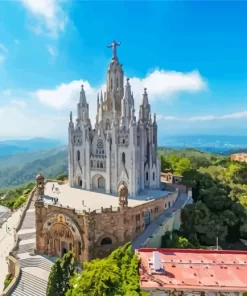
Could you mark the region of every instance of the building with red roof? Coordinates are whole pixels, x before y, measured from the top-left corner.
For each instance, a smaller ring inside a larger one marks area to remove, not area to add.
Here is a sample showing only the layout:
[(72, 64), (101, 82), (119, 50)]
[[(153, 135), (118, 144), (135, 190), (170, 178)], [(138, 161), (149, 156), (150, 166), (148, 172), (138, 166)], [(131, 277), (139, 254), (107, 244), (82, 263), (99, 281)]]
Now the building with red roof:
[(153, 296), (161, 296), (170, 295), (175, 296), (186, 295), (190, 296), (195, 295), (204, 295), (203, 292), (210, 296), (222, 295), (233, 296), (242, 295), (247, 292), (247, 252), (243, 251), (209, 250), (200, 249), (195, 250), (189, 249), (159, 249), (143, 248), (135, 251), (140, 259), (141, 263), (140, 268), (140, 283), (141, 289), (148, 292)]

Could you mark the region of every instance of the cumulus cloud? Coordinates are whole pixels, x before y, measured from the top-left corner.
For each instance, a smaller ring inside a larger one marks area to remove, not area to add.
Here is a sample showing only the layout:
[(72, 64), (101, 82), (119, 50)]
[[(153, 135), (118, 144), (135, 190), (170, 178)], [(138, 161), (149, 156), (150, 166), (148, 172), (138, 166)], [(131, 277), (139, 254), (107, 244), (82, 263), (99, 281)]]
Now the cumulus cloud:
[(21, 100), (18, 104), (16, 100), (16, 102), (11, 102), (11, 104), (5, 105), (0, 106), (0, 125), (5, 127), (0, 130), (0, 138), (11, 138), (34, 137), (51, 137), (64, 138), (67, 136), (66, 133), (68, 121), (68, 117), (64, 116), (60, 114), (51, 114), (51, 115), (44, 113), (41, 114), (37, 111), (27, 109)]
[[(207, 88), (207, 84), (198, 71), (194, 71), (189, 73), (173, 72), (155, 70), (143, 79), (135, 77), (131, 78), (130, 82), (135, 99), (136, 109), (139, 105), (142, 97), (144, 87), (147, 87), (150, 101), (157, 100), (168, 100), (173, 95), (182, 92), (198, 92)], [(78, 102), (81, 83), (82, 85), (83, 83), (86, 94), (88, 103), (90, 104), (90, 116), (95, 117), (96, 111), (96, 103), (97, 93), (101, 90), (105, 91), (106, 85), (104, 84), (98, 87), (92, 87), (88, 81), (84, 80), (77, 80), (69, 83), (64, 83), (59, 85), (53, 89), (41, 89), (36, 91), (34, 95), (43, 104), (59, 110), (71, 108)]]
[(19, 0), (23, 5), (36, 19), (36, 23), (34, 27), (32, 27), (33, 31), (37, 34), (43, 34), (41, 33), (47, 34), (47, 32), (50, 36), (55, 38), (58, 37), (59, 33), (63, 31), (68, 21), (68, 18), (61, 5), (62, 0)]
[(170, 116), (166, 116), (159, 114), (157, 116), (157, 120), (160, 121), (164, 120), (167, 121), (189, 121), (193, 122), (202, 121), (224, 120), (229, 119), (246, 119), (247, 117), (247, 111), (242, 111), (244, 112), (231, 113), (233, 114), (220, 115), (216, 116), (216, 115), (195, 116), (189, 117), (182, 117)]
[(12, 100), (11, 103), (12, 105), (18, 107), (16, 108), (20, 108), (23, 109), (27, 107), (27, 105), (25, 101), (21, 100)]

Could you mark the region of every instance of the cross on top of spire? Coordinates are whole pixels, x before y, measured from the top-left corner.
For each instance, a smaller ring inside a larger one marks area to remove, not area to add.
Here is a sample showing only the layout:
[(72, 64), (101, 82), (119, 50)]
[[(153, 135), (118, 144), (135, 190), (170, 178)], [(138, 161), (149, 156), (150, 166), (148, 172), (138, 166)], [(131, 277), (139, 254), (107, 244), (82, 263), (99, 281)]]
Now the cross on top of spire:
[(107, 48), (112, 48), (112, 59), (115, 60), (117, 59), (117, 46), (120, 46), (121, 44), (120, 42), (116, 42), (114, 39), (113, 41), (109, 46), (108, 44)]

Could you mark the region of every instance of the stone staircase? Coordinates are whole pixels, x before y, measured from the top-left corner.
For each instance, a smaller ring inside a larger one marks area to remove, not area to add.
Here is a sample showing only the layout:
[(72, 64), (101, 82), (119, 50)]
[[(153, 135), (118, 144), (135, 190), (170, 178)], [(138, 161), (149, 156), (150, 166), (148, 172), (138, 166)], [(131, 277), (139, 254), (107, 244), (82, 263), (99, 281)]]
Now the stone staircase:
[(46, 287), (47, 283), (46, 281), (23, 270), (21, 270), (21, 275), (17, 288), (13, 291), (11, 295), (16, 296), (45, 296), (46, 294)]
[(32, 201), (29, 208), (26, 213), (21, 227), (18, 233), (19, 241), (18, 249), (15, 253), (17, 258), (19, 261), (21, 269), (21, 274), (18, 282), (16, 286), (10, 295), (17, 296), (45, 296), (49, 274), (53, 263), (48, 257), (32, 254), (35, 247), (35, 212), (34, 201)]
[(26, 267), (35, 267), (40, 268), (49, 272), (50, 272), (51, 268), (53, 264), (50, 260), (46, 260), (48, 259), (42, 257), (34, 256), (34, 257), (23, 259), (21, 259), (19, 260), (21, 268), (24, 269)]

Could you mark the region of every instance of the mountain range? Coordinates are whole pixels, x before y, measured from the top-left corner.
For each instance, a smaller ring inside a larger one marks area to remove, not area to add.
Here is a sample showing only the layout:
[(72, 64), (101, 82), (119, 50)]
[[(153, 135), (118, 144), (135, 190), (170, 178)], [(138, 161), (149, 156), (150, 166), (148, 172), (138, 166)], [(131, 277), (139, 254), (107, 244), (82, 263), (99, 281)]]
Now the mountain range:
[[(0, 188), (15, 186), (34, 181), (36, 174), (40, 172), (44, 174), (47, 177), (52, 178), (62, 174), (67, 174), (68, 170), (68, 164), (67, 145), (61, 145), (62, 141), (39, 138), (34, 138), (36, 139), (9, 141), (0, 142)], [(247, 137), (238, 137), (200, 136), (175, 136), (173, 137), (167, 137), (163, 140), (164, 146), (177, 149), (182, 148), (193, 148), (205, 152), (221, 154), (226, 156), (238, 151), (247, 151)]]
[(5, 157), (19, 153), (35, 151), (43, 149), (48, 149), (60, 146), (62, 145), (62, 141), (58, 140), (42, 138), (32, 138), (34, 139), (20, 140), (12, 140), (0, 141), (0, 158)]

